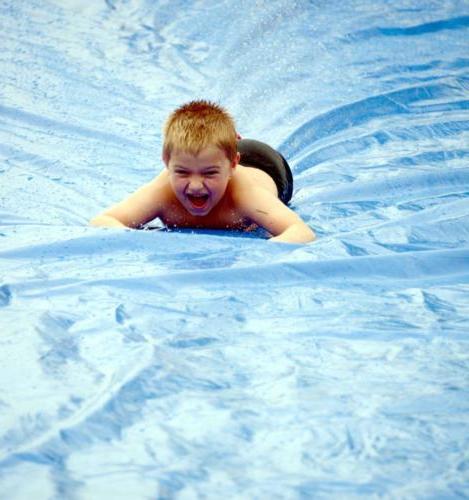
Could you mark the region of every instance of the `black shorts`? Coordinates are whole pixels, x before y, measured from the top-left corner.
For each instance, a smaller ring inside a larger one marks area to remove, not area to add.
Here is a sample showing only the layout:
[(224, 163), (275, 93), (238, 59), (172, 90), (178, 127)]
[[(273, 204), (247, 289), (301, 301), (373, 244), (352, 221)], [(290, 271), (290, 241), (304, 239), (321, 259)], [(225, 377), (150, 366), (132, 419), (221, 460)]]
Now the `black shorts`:
[(286, 204), (290, 201), (293, 191), (293, 178), (291, 170), (287, 162), (283, 156), (275, 150), (266, 144), (252, 139), (242, 139), (238, 141), (238, 151), (241, 155), (240, 164), (244, 166), (257, 168), (265, 172), (271, 176), (277, 187), (279, 199)]

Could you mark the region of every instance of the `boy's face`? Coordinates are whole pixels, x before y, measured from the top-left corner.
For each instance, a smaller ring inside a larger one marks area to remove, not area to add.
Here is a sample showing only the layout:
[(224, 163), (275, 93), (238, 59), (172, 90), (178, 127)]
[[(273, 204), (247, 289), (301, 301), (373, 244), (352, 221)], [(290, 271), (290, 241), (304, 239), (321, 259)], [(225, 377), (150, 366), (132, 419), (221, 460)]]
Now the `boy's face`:
[(210, 146), (201, 150), (197, 156), (181, 151), (173, 151), (167, 164), (171, 186), (178, 200), (191, 215), (200, 216), (207, 215), (220, 201), (223, 197), (236, 165), (239, 160), (239, 156), (232, 161), (228, 159), (224, 151), (215, 146)]

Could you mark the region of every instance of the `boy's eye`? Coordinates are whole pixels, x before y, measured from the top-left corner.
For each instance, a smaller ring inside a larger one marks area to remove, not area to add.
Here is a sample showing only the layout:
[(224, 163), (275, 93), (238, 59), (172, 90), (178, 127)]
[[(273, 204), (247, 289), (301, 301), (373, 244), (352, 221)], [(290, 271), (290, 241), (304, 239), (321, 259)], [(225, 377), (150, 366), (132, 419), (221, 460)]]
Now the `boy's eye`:
[(218, 171), (209, 171), (204, 174), (208, 177), (213, 177), (217, 175), (218, 173)]

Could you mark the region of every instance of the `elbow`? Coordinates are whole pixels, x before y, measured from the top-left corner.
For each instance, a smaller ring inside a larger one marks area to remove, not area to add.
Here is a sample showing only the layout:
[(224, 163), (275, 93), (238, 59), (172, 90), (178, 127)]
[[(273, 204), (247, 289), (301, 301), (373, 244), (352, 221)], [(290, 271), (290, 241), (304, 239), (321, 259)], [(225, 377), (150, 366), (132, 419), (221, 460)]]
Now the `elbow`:
[(303, 244), (310, 243), (316, 240), (316, 235), (313, 230), (306, 225), (302, 223), (303, 224), (294, 225), (290, 227), (286, 230), (278, 235), (271, 238), (271, 241), (280, 242)]
[(297, 226), (297, 242), (305, 244), (313, 242), (316, 240), (316, 235), (314, 231), (306, 224), (302, 222), (302, 223)]
[(316, 239), (316, 234), (311, 230), (309, 231), (305, 231), (300, 235), (291, 242), (293, 242), (301, 244), (306, 244), (314, 242)]

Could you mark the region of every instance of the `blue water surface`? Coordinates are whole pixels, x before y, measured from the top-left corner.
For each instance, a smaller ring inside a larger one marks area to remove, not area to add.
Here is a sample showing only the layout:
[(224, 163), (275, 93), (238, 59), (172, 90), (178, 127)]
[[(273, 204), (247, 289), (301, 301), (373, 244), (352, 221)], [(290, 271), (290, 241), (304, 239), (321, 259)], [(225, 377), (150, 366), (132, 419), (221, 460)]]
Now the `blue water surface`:
[[(321, 0), (6, 0), (0, 3), (1, 47), (0, 66), (0, 499), (355, 499), (449, 499), (469, 497), (469, 330), (468, 3), (460, 0), (349, 0), (328, 2)], [(87, 220), (153, 178), (161, 169), (162, 122), (173, 108), (193, 98), (214, 99), (231, 110), (241, 134), (267, 142), (287, 156), (296, 177), (292, 207), (318, 234), (317, 242), (306, 245), (270, 243), (261, 234), (248, 237), (236, 233), (110, 230), (88, 227)]]

